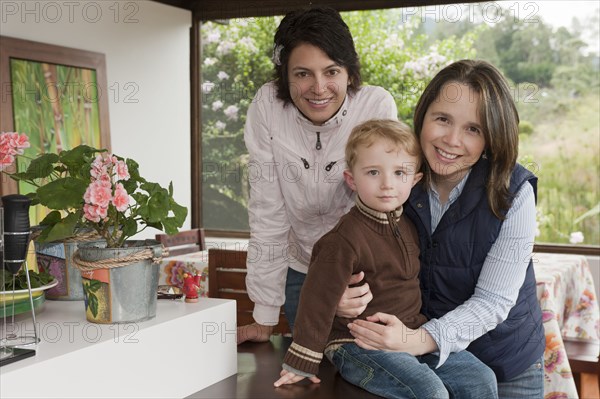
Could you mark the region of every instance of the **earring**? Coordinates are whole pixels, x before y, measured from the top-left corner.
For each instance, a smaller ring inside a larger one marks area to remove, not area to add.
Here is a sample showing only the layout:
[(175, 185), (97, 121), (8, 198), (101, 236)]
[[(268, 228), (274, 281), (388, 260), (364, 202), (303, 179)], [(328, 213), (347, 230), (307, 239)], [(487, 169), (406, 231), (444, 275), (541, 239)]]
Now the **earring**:
[(488, 159), (487, 153), (486, 150), (484, 150), (481, 156), (482, 159)]

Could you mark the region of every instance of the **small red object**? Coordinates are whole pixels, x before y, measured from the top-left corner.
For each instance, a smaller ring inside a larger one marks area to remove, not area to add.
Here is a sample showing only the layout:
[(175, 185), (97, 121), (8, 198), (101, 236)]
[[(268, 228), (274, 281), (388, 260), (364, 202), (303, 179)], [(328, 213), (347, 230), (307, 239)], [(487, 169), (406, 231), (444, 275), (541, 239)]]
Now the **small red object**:
[(184, 282), (183, 287), (183, 291), (185, 295), (185, 302), (191, 303), (198, 302), (198, 292), (200, 285), (201, 275), (197, 274), (193, 276), (185, 272), (183, 276)]

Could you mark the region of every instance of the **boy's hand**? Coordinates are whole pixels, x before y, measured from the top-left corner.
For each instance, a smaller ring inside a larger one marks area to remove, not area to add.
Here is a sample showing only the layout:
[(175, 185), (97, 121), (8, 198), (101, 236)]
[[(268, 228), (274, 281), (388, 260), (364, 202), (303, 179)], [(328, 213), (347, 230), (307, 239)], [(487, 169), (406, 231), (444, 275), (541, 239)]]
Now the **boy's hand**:
[[(275, 387), (279, 387), (282, 385), (293, 384), (302, 380), (306, 378), (306, 377), (298, 375), (292, 372), (286, 370), (282, 370), (280, 374), (280, 379), (275, 382), (274, 385)], [(314, 376), (315, 377), (309, 377), (309, 380), (314, 383), (319, 383), (322, 381), (318, 377)]]

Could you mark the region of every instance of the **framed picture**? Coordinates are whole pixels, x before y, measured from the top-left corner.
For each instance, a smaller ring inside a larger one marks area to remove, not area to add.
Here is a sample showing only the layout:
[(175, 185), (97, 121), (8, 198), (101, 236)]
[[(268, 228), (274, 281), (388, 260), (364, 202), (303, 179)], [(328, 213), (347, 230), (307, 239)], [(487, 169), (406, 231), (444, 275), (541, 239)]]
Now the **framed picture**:
[[(51, 152), (55, 153), (84, 144), (97, 148), (110, 149), (110, 140), (106, 68), (105, 55), (98, 53), (3, 36), (0, 36), (0, 80), (2, 87), (0, 107), (0, 131), (26, 133), (32, 146), (25, 151), (25, 156), (18, 157), (17, 171), (24, 171), (28, 164), (27, 157), (34, 157), (41, 153)], [(17, 183), (3, 174), (0, 186), (0, 194), (25, 193), (33, 190), (24, 183)], [(41, 215), (32, 215), (32, 224), (41, 219)]]

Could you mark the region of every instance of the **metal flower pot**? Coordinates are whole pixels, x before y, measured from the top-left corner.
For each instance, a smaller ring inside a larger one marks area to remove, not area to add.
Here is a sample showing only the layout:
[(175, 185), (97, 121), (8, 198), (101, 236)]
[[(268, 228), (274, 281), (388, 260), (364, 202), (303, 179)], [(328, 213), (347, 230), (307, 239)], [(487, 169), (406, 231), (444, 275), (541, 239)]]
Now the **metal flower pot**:
[[(81, 273), (84, 296), (86, 315), (88, 321), (100, 324), (137, 322), (154, 318), (156, 314), (157, 291), (159, 274), (159, 264), (162, 254), (162, 245), (157, 241), (151, 240), (143, 241), (126, 241), (124, 248), (106, 248), (106, 243), (79, 243), (77, 252), (74, 257)], [(134, 258), (143, 258), (138, 261)]]
[(39, 268), (51, 274), (59, 282), (56, 286), (47, 290), (45, 293), (47, 299), (56, 300), (84, 300), (84, 295), (81, 274), (78, 268), (73, 262), (73, 255), (77, 248), (78, 244), (86, 242), (97, 244), (103, 242), (98, 235), (93, 235), (92, 229), (78, 231), (74, 237), (65, 240), (47, 243), (35, 242), (36, 259)]

